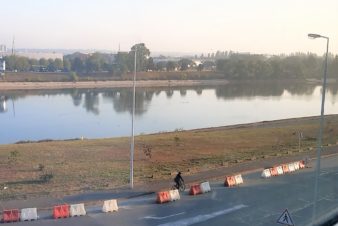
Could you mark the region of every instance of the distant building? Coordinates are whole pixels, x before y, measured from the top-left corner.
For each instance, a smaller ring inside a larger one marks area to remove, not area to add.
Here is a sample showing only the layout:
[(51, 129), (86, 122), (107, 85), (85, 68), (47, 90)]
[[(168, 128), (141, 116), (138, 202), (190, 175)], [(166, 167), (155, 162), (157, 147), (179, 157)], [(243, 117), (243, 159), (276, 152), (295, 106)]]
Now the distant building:
[(6, 64), (5, 60), (1, 57), (0, 58), (0, 74), (3, 74), (5, 72), (6, 68)]
[(15, 54), (16, 55), (38, 60), (43, 58), (46, 59), (54, 59), (52, 60), (59, 59), (63, 60), (63, 55), (62, 53), (50, 52), (41, 52), (35, 51), (37, 52), (29, 51), (16, 51)]
[(6, 45), (0, 45), (0, 56), (4, 56), (6, 54), (7, 50)]

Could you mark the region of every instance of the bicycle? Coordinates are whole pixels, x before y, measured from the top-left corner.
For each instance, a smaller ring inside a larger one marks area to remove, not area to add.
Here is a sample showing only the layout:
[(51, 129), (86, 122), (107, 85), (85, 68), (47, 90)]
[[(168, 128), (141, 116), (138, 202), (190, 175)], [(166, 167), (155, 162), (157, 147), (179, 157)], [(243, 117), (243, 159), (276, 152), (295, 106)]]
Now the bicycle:
[(176, 184), (173, 185), (171, 189), (174, 190), (176, 189), (182, 192), (185, 190), (185, 184), (182, 180), (182, 182), (180, 182), (178, 188)]

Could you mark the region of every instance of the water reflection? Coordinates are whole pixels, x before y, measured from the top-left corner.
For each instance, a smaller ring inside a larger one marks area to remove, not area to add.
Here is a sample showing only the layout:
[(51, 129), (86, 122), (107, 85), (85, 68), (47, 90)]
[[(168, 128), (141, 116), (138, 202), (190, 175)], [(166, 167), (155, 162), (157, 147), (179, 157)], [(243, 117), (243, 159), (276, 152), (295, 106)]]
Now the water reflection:
[(7, 111), (7, 97), (5, 96), (0, 96), (0, 113), (8, 112)]
[(280, 97), (283, 95), (284, 91), (288, 91), (291, 95), (311, 95), (317, 85), (313, 84), (299, 83), (256, 83), (252, 84), (244, 83), (239, 83), (235, 84), (230, 84), (226, 86), (220, 86), (216, 88), (216, 97), (226, 99), (231, 99), (240, 97), (243, 98), (250, 98), (260, 96), (267, 97), (272, 96), (276, 97)]
[[(227, 100), (238, 98), (244, 98), (248, 100), (257, 97), (281, 97), (285, 91), (289, 92), (292, 95), (312, 95), (318, 84), (298, 83), (247, 83), (241, 82), (243, 83), (231, 83), (227, 85), (208, 87), (202, 87), (198, 86), (194, 87), (176, 87), (154, 88), (137, 88), (136, 93), (136, 102), (135, 115), (141, 115), (147, 112), (148, 107), (153, 99), (154, 95), (159, 96), (163, 91), (168, 99), (171, 99), (176, 92), (182, 97), (187, 97), (187, 91), (194, 91), (199, 96), (203, 95), (203, 90), (214, 90), (217, 98)], [(19, 100), (29, 96), (46, 96), (67, 95), (71, 96), (73, 105), (76, 107), (83, 107), (86, 111), (95, 115), (100, 115), (100, 96), (102, 96), (102, 100), (112, 103), (113, 109), (119, 113), (132, 112), (132, 93), (130, 88), (112, 88), (110, 89), (76, 89), (54, 90), (6, 91), (0, 92), (0, 113), (6, 113), (8, 110), (7, 102), (9, 99), (14, 100)], [(332, 94), (334, 103), (338, 90), (338, 85), (334, 84), (335, 85), (330, 84), (328, 87), (328, 92)]]
[[(319, 115), (320, 97), (320, 84), (288, 83), (232, 83), (220, 86), (172, 87), (152, 88), (136, 88), (136, 134), (143, 133), (152, 133), (160, 131), (170, 131), (180, 128), (189, 129), (219, 126), (286, 118)], [(2, 130), (10, 132), (0, 135), (0, 143), (6, 143), (29, 139), (33, 140), (46, 139), (65, 139), (83, 136), (90, 138), (95, 138), (130, 135), (130, 127), (132, 108), (132, 88), (108, 88), (106, 89), (76, 89), (52, 90), (0, 91), (0, 118)], [(335, 104), (338, 92), (338, 84), (329, 84), (328, 91), (327, 114), (337, 114), (338, 110)]]

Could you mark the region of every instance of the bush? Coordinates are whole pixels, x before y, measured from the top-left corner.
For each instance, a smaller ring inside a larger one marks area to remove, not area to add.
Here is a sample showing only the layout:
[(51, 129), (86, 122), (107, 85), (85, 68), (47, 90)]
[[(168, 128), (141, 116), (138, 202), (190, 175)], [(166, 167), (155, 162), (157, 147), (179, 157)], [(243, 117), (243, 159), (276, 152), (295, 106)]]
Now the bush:
[(70, 80), (75, 82), (78, 81), (79, 77), (78, 79), (78, 76), (76, 72), (70, 72)]

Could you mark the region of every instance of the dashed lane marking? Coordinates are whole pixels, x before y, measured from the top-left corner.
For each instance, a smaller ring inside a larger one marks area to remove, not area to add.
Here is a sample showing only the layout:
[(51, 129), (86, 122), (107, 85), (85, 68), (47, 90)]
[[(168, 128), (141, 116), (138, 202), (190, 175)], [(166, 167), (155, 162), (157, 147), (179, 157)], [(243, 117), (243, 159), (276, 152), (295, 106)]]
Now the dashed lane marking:
[(187, 226), (198, 223), (203, 222), (222, 215), (228, 214), (230, 213), (241, 209), (247, 207), (247, 206), (242, 204), (240, 205), (234, 206), (234, 207), (222, 210), (207, 214), (194, 216), (194, 217), (187, 218), (172, 222), (170, 222), (158, 225), (159, 226)]
[(174, 214), (162, 217), (150, 216), (142, 217), (142, 219), (151, 219), (160, 220), (176, 216), (185, 214), (185, 212), (181, 212), (181, 213)]

